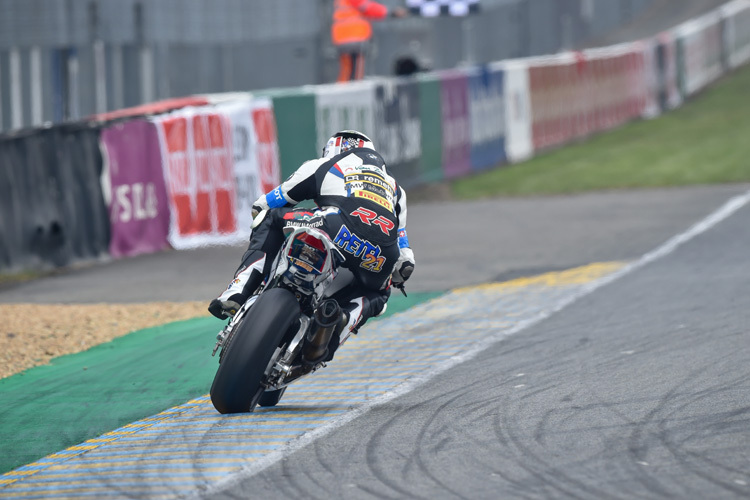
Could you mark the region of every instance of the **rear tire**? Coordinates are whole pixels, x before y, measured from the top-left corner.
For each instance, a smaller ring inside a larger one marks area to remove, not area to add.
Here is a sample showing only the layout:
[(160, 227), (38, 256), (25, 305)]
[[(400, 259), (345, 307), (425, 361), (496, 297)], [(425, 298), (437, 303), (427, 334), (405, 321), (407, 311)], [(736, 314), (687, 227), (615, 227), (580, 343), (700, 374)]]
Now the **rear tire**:
[(262, 293), (241, 323), (237, 326), (230, 343), (224, 352), (210, 391), (211, 400), (215, 408), (222, 414), (252, 411), (260, 398), (257, 397), (269, 361), (289, 330), (298, 320), (300, 313), (299, 305), (293, 293), (285, 289), (273, 288)]
[(278, 404), (286, 389), (286, 386), (281, 389), (269, 391), (265, 391), (261, 397), (260, 397), (258, 405), (262, 407), (272, 407)]

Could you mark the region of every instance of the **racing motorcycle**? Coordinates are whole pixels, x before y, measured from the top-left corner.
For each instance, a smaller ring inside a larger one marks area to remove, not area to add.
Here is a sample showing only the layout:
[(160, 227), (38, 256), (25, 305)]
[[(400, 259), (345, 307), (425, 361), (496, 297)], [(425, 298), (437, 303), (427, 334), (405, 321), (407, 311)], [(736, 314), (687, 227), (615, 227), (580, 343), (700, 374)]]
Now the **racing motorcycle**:
[[(272, 270), (260, 291), (247, 300), (217, 337), (213, 355), (220, 349), (219, 364), (210, 392), (212, 404), (221, 413), (252, 412), (257, 405), (264, 407), (277, 405), (289, 384), (325, 366), (329, 343), (336, 329), (341, 329), (348, 323), (348, 316), (331, 296), (352, 282), (353, 276), (343, 265), (345, 258), (326, 233), (311, 227), (295, 227), (287, 237), (272, 266)], [(341, 343), (345, 342), (349, 335), (348, 331), (342, 334)]]

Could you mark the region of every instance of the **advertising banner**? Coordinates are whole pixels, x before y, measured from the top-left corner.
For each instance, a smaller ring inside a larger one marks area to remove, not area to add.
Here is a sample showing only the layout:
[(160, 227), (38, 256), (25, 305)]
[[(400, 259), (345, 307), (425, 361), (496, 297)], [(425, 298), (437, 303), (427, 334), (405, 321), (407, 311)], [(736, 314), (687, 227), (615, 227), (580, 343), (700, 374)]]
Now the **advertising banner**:
[(442, 168), (442, 127), (441, 104), (441, 84), (439, 79), (432, 75), (421, 75), (419, 79), (419, 96), (420, 102), (421, 140), (420, 177), (423, 182), (433, 182), (442, 180), (444, 176)]
[(108, 208), (111, 231), (109, 253), (114, 257), (123, 257), (159, 251), (169, 246), (167, 238), (169, 232), (170, 214), (168, 198), (164, 178), (158, 134), (155, 124), (139, 119), (110, 126), (102, 130), (101, 140), (104, 157), (104, 170), (102, 176), (102, 187)]
[(528, 67), (523, 60), (504, 62), (504, 88), (506, 128), (505, 151), (510, 162), (520, 162), (530, 158), (533, 154), (531, 119), (531, 108), (529, 88)]
[(390, 80), (378, 84), (375, 90), (375, 136), (371, 136), (378, 151), (383, 157), (390, 172), (402, 186), (409, 187), (419, 183), (420, 179), (419, 162), (421, 154), (421, 139), (419, 85), (416, 81), (408, 80)]
[(153, 118), (158, 130), (164, 171), (172, 214), (168, 241), (176, 249), (194, 248), (207, 245), (232, 243), (242, 239), (236, 217), (236, 204), (237, 196), (233, 168), (232, 141), (232, 129), (229, 117), (211, 108), (188, 108), (166, 115)]
[(443, 152), (443, 169), (445, 177), (449, 179), (465, 175), (471, 171), (470, 154), (471, 145), (470, 136), (468, 92), (468, 80), (465, 74), (456, 71), (440, 72), (441, 86), (442, 142)]
[(532, 116), (532, 133), (534, 149), (537, 150), (559, 145), (595, 132), (614, 127), (634, 118), (655, 112), (655, 85), (653, 81), (653, 70), (646, 62), (646, 45), (636, 43), (561, 55), (532, 61), (529, 70), (529, 80)]
[(352, 129), (360, 131), (372, 139), (377, 150), (383, 146), (376, 141), (377, 133), (375, 122), (375, 83), (371, 81), (363, 81), (344, 84), (323, 85), (316, 87), (316, 119), (317, 141), (318, 147), (316, 157), (320, 156), (327, 141), (337, 131)]
[[(589, 83), (583, 81), (578, 75), (589, 68), (582, 65), (576, 65), (572, 54), (531, 63), (529, 67), (529, 81), (532, 116), (532, 129), (533, 147), (535, 151), (561, 144), (574, 135), (573, 127), (577, 124), (570, 120), (571, 115), (579, 112), (583, 114), (583, 119), (580, 125), (584, 134), (590, 127), (590, 111), (597, 106), (597, 95), (591, 92), (583, 102), (577, 96), (578, 89)], [(590, 69), (592, 73), (598, 68), (593, 64)]]
[(228, 117), (231, 125), (233, 170), (236, 187), (236, 198), (234, 208), (237, 221), (237, 238), (249, 238), (252, 221), (251, 211), (253, 202), (262, 195), (274, 189), (281, 181), (277, 133), (271, 100), (266, 98), (251, 100), (244, 100), (223, 104), (216, 109)]
[(496, 166), (506, 161), (505, 143), (506, 127), (506, 117), (504, 91), (504, 75), (502, 69), (496, 66), (483, 66), (468, 72), (469, 105), (471, 150), (471, 166), (475, 169), (483, 169)]
[(689, 96), (697, 92), (718, 78), (723, 72), (723, 49), (724, 45), (723, 24), (721, 16), (715, 11), (700, 18), (688, 22), (676, 28), (675, 32), (678, 42), (678, 54), (680, 83), (683, 96)]

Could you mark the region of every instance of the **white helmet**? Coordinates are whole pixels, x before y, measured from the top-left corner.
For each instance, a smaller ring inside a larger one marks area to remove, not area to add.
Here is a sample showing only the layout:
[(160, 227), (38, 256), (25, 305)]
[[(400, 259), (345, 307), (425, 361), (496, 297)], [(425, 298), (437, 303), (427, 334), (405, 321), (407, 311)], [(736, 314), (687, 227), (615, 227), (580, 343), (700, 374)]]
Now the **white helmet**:
[(336, 133), (329, 139), (323, 150), (323, 158), (331, 158), (343, 152), (356, 148), (364, 148), (375, 149), (371, 140), (364, 134), (355, 130), (344, 130)]

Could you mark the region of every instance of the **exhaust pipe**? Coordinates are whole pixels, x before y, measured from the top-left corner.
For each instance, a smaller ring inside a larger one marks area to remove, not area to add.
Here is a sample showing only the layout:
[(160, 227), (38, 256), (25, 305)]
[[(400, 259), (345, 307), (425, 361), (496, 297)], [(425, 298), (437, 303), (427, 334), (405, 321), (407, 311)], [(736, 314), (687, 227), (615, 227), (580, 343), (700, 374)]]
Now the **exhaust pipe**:
[(337, 325), (341, 319), (342, 313), (338, 303), (332, 299), (328, 299), (319, 306), (315, 313), (315, 326), (306, 337), (302, 352), (302, 357), (304, 362), (310, 364), (315, 364), (325, 357), (328, 352), (327, 346)]

